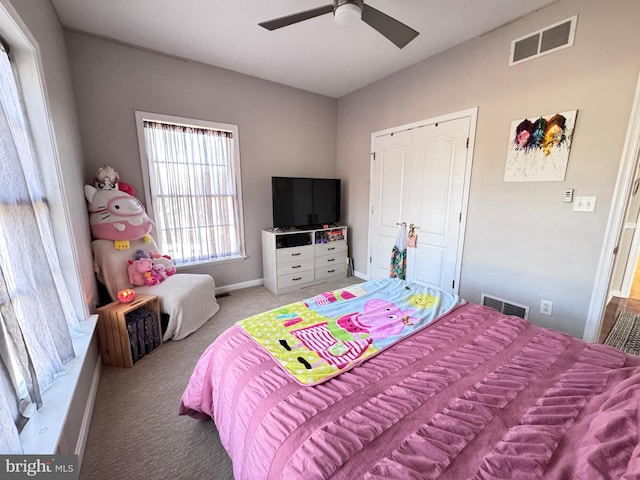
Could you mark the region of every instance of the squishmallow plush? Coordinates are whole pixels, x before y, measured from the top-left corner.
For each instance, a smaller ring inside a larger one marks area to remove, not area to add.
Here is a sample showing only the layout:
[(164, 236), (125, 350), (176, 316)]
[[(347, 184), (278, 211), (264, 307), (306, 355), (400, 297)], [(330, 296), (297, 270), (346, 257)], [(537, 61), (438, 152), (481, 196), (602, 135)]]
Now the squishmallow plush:
[(125, 250), (129, 248), (129, 241), (143, 238), (145, 242), (150, 242), (151, 238), (149, 234), (152, 229), (152, 222), (145, 212), (144, 208), (138, 199), (120, 190), (100, 190), (90, 185), (85, 185), (84, 190), (85, 196), (88, 202), (88, 207), (90, 214), (90, 226), (93, 237), (97, 239), (114, 240), (114, 248), (118, 250)]

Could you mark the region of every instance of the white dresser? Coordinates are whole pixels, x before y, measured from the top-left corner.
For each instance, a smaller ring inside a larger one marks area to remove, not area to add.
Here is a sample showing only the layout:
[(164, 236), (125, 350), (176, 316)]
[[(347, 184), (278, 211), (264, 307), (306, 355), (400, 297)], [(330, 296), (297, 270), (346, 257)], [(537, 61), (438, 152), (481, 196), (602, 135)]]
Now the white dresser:
[(262, 231), (263, 275), (265, 287), (276, 294), (287, 293), (303, 287), (327, 281), (346, 277), (347, 271), (347, 226), (336, 226), (335, 227), (307, 230), (281, 230), (267, 229)]

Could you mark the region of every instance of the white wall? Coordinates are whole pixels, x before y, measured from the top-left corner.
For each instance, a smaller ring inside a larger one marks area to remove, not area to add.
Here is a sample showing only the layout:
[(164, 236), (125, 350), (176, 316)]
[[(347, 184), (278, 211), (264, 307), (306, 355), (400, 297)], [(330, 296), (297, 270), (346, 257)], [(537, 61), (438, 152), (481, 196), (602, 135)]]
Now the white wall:
[(122, 180), (135, 186), (139, 199), (144, 201), (142, 177), (134, 114), (138, 110), (239, 125), (239, 132), (247, 260), (198, 268), (193, 272), (213, 274), (217, 287), (262, 279), (261, 229), (272, 226), (271, 199), (271, 175), (330, 177), (335, 176), (336, 158), (336, 100), (208, 65), (174, 58), (68, 31), (66, 37), (86, 161), (85, 182), (91, 182), (97, 168), (104, 164), (112, 165), (119, 173)]
[[(531, 306), (531, 321), (582, 336), (628, 121), (640, 64), (640, 49), (637, 42), (640, 25), (640, 3), (635, 0), (561, 0), (520, 20), (415, 65), (338, 100), (338, 176), (345, 180), (347, 222), (354, 233), (349, 236), (356, 271), (367, 272), (370, 143), (372, 132), (476, 106), (479, 110), (460, 289), (461, 296), (477, 303), (484, 292)], [(515, 119), (578, 109), (578, 118), (565, 182), (504, 183), (503, 178), (510, 124)], [(508, 68), (510, 41), (576, 14), (579, 14), (574, 47)], [(598, 203), (595, 214), (572, 213), (570, 204), (562, 203), (562, 191), (572, 187), (577, 195), (597, 195)], [(554, 301), (552, 317), (538, 313), (541, 298)]]

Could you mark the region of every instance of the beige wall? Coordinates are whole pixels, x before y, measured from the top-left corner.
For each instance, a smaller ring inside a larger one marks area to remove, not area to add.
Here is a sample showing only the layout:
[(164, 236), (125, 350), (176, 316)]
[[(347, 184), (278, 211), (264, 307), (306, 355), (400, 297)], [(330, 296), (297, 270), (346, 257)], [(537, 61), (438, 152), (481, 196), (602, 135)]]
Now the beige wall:
[(119, 173), (122, 180), (135, 186), (139, 199), (144, 200), (143, 187), (134, 111), (139, 110), (239, 125), (242, 184), (244, 199), (244, 220), (247, 260), (198, 268), (195, 272), (212, 274), (218, 287), (262, 279), (261, 229), (272, 226), (271, 199), (271, 175), (335, 177), (336, 157), (336, 100), (215, 67), (161, 55), (69, 31), (66, 36), (86, 161), (85, 182), (91, 182), (97, 168), (104, 164), (112, 165)]
[[(640, 27), (640, 3), (635, 0), (562, 0), (520, 20), (404, 70), (338, 100), (338, 176), (344, 179), (346, 191), (347, 222), (354, 232), (350, 237), (356, 272), (367, 272), (370, 143), (372, 132), (472, 107), (479, 107), (460, 289), (462, 297), (478, 302), (483, 292), (531, 306), (531, 321), (582, 336), (640, 66), (638, 35)], [(504, 183), (503, 179), (509, 129), (513, 120), (574, 109), (579, 111), (565, 182)], [(578, 13), (574, 47), (508, 68), (510, 41)], [(598, 202), (595, 214), (572, 213), (570, 204), (562, 203), (563, 189), (573, 188), (576, 195), (597, 195)], [(552, 317), (538, 313), (541, 299), (554, 301)]]

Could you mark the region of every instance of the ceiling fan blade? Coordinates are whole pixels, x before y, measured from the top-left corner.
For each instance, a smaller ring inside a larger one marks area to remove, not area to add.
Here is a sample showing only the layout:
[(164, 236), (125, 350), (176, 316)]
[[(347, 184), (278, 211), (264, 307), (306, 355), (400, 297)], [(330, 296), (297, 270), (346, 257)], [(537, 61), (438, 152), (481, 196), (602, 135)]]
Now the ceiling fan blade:
[(381, 34), (401, 49), (416, 37), (420, 33), (399, 21), (364, 3), (363, 9), (362, 20)]
[(333, 4), (328, 5), (304, 11), (298, 13), (275, 19), (259, 23), (259, 25), (269, 30), (274, 30), (309, 19), (328, 13), (333, 12)]

